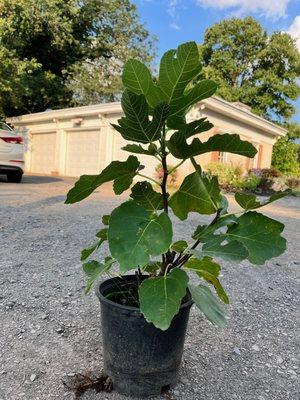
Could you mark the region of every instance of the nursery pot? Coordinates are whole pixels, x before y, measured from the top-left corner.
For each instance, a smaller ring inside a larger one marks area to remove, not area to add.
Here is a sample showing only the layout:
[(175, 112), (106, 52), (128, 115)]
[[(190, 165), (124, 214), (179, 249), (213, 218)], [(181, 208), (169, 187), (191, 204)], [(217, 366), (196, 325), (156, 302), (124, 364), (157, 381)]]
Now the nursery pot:
[(114, 390), (122, 394), (137, 397), (144, 397), (154, 395), (159, 395), (164, 388), (172, 387), (176, 384), (183, 351), (186, 330), (189, 316), (190, 308), (193, 303), (188, 292), (183, 300), (179, 312), (173, 319), (169, 328), (165, 331), (156, 328), (152, 323), (148, 323), (140, 312), (139, 308), (122, 305), (107, 299), (108, 295), (123, 287), (136, 283), (136, 276), (129, 275), (122, 277), (108, 279), (96, 287), (96, 293), (101, 303), (101, 321), (103, 341), (104, 370), (111, 377)]

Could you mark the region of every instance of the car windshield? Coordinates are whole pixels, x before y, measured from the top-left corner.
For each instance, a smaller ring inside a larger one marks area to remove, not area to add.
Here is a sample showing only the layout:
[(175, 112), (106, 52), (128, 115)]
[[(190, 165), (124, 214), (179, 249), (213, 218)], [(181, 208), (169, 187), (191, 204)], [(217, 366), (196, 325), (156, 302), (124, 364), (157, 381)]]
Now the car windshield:
[(4, 130), (9, 131), (11, 132), (12, 130), (8, 125), (3, 122), (0, 122), (0, 130)]

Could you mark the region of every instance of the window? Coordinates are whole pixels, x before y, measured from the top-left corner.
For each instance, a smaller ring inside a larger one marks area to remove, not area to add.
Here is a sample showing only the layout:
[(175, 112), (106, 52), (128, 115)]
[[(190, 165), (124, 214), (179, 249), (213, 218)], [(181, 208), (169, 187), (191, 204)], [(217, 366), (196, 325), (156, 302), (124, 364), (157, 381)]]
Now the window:
[(218, 162), (222, 163), (226, 163), (227, 161), (227, 153), (225, 152), (219, 152), (218, 158)]

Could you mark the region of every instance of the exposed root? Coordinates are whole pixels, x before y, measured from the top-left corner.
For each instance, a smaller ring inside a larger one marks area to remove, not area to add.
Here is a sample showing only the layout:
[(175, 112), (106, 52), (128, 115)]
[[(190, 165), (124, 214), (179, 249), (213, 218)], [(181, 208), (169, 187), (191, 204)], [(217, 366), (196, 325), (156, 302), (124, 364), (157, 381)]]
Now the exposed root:
[(162, 391), (161, 395), (162, 394), (164, 396), (165, 400), (175, 400), (171, 393), (170, 394), (169, 387), (165, 388), (163, 388)]
[(66, 389), (74, 393), (75, 399), (79, 399), (87, 390), (94, 390), (98, 393), (102, 391), (108, 392), (112, 391), (113, 386), (111, 378), (107, 375), (102, 372), (96, 374), (92, 372), (88, 371), (89, 372), (75, 374), (74, 377), (67, 378), (67, 381), (62, 381)]

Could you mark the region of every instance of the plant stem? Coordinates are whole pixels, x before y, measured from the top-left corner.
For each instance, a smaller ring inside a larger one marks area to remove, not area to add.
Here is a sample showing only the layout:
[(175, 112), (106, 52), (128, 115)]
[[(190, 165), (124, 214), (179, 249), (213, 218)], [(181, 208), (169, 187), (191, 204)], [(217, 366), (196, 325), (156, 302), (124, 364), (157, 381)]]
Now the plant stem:
[[(161, 159), (163, 170), (163, 178), (161, 184), (160, 184), (162, 192), (163, 204), (164, 210), (167, 215), (168, 213), (168, 197), (167, 188), (166, 190), (168, 176), (169, 174), (167, 166), (167, 156), (165, 144), (165, 143), (166, 128), (164, 124), (163, 129), (163, 133), (161, 141), (161, 147), (162, 161)], [(166, 272), (168, 268), (168, 266), (171, 261), (171, 253), (169, 249), (165, 254), (162, 255), (161, 275), (165, 275)]]
[(163, 199), (164, 210), (168, 215), (168, 196), (166, 188), (167, 181), (169, 173), (168, 171), (166, 157), (167, 159), (167, 155), (165, 149), (165, 125), (163, 128), (163, 137), (161, 142), (162, 156), (163, 177), (161, 184), (162, 195)]
[(190, 159), (196, 171), (197, 171), (201, 176), (202, 172), (201, 168), (199, 164), (197, 164), (196, 159), (195, 161), (194, 157), (191, 157)]
[(155, 183), (156, 185), (161, 186), (160, 182), (159, 182), (152, 178), (142, 174), (138, 173), (135, 175), (137, 175), (151, 181)]

